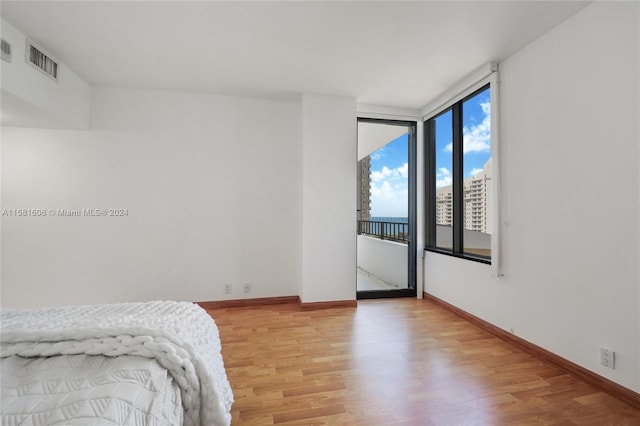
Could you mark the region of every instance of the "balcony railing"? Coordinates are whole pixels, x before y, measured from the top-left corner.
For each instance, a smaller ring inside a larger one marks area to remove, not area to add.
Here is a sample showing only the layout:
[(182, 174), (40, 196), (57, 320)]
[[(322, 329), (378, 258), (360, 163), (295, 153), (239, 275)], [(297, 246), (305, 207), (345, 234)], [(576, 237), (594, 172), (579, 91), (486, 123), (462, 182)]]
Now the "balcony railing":
[(387, 240), (401, 243), (408, 244), (409, 240), (409, 232), (408, 223), (380, 221), (358, 220), (358, 234), (371, 236), (379, 238), (383, 240)]

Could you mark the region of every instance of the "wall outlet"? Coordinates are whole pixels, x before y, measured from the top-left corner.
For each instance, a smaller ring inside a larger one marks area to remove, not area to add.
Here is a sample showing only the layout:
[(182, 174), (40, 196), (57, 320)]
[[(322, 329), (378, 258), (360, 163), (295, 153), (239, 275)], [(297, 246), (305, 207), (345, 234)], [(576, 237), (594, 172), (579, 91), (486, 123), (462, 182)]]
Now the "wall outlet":
[(251, 291), (251, 284), (249, 283), (245, 283), (244, 286), (244, 293), (250, 293)]
[(231, 294), (232, 292), (232, 285), (230, 284), (226, 284), (224, 287), (224, 294)]
[(615, 368), (615, 352), (604, 348), (600, 348), (600, 354), (601, 364), (606, 367), (613, 369)]

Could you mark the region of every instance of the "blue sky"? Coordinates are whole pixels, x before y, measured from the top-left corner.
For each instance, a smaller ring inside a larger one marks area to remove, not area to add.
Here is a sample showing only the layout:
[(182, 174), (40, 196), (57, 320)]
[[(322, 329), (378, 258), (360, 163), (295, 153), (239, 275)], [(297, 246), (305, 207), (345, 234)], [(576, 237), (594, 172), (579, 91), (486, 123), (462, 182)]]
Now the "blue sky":
[[(491, 155), (490, 142), (490, 91), (487, 89), (463, 103), (463, 174), (465, 180), (481, 170)], [(452, 184), (452, 113), (449, 111), (436, 118), (436, 188), (442, 188)]]
[(371, 217), (407, 217), (408, 205), (408, 134), (406, 133), (371, 154)]
[[(371, 154), (371, 217), (407, 217), (408, 205), (408, 135), (404, 134)], [(463, 123), (464, 175), (465, 179), (479, 172), (490, 157), (490, 93), (489, 88), (463, 103)], [(436, 117), (436, 187), (441, 188), (452, 184), (452, 134), (451, 111)]]

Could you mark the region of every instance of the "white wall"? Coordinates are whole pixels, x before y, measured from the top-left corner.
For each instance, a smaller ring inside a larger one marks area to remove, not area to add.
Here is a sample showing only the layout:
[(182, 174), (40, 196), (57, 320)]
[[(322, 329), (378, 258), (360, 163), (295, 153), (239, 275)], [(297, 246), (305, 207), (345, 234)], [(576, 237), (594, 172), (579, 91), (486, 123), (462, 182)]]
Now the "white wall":
[[(639, 4), (606, 2), (593, 4), (500, 64), (501, 162), (503, 205), (503, 244), (504, 278), (490, 278), (490, 266), (432, 253), (425, 255), (426, 291), (523, 338), (636, 391), (640, 391), (640, 308), (639, 153)], [(616, 351), (616, 370), (611, 370), (599, 365), (600, 346)]]
[(401, 289), (408, 289), (408, 245), (362, 235), (358, 235), (357, 240), (357, 265), (364, 270)]
[[(300, 103), (140, 90), (92, 88), (92, 128), (88, 131), (15, 128), (2, 127), (2, 208), (29, 208), (47, 209), (128, 208), (127, 217), (2, 217), (2, 306), (34, 306), (170, 299), (197, 301), (297, 295), (301, 275), (301, 150)], [(252, 284), (252, 293), (244, 295), (241, 288), (246, 281)], [(233, 284), (233, 295), (224, 295), (224, 284)]]
[(302, 195), (302, 280), (299, 295), (304, 303), (338, 300), (355, 300), (356, 292), (356, 138), (356, 103), (354, 98), (306, 94), (302, 98)]
[[(90, 107), (90, 86), (62, 63), (59, 63), (58, 74), (58, 81), (54, 80), (26, 62), (25, 58), (26, 36), (4, 19), (1, 19), (2, 38), (11, 44), (12, 52), (12, 62), (0, 61), (2, 80), (2, 124), (36, 127), (45, 127), (87, 129), (89, 125)], [(32, 40), (38, 44), (39, 40)]]

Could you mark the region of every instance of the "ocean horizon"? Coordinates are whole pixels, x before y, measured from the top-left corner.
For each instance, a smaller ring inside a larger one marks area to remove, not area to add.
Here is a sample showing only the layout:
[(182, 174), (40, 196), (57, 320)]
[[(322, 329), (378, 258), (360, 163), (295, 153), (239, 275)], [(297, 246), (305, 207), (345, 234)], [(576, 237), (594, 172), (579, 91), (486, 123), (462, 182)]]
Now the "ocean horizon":
[(371, 216), (370, 220), (372, 221), (387, 222), (404, 223), (408, 223), (408, 217), (383, 217)]

